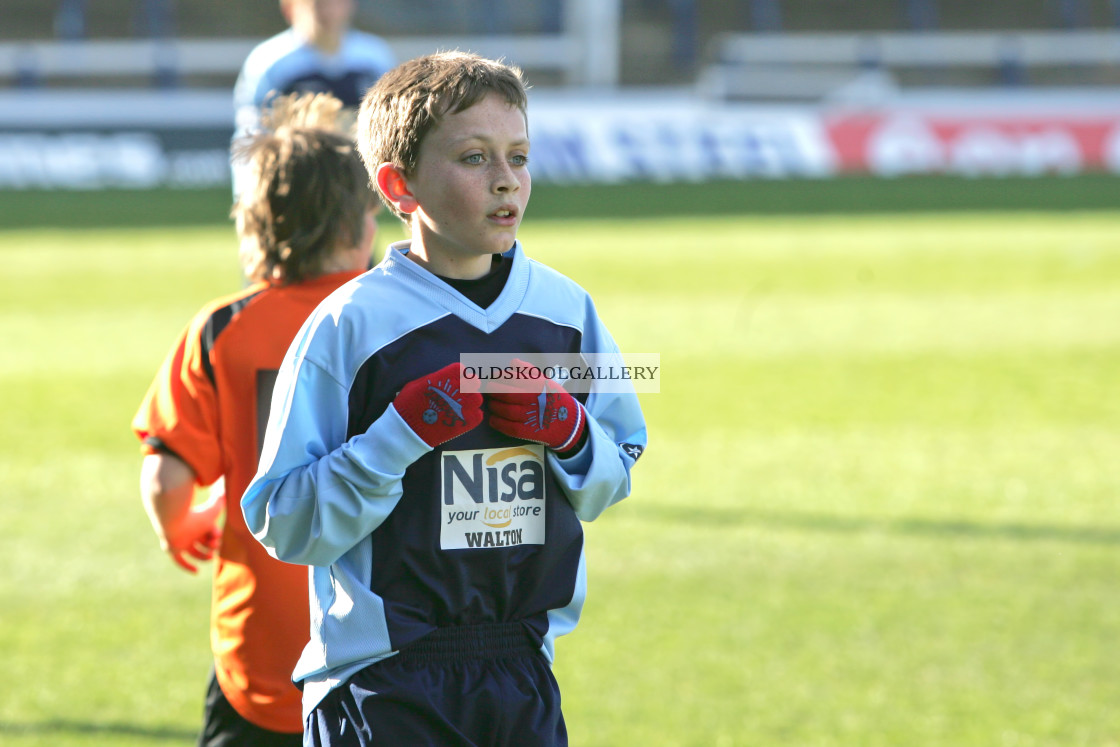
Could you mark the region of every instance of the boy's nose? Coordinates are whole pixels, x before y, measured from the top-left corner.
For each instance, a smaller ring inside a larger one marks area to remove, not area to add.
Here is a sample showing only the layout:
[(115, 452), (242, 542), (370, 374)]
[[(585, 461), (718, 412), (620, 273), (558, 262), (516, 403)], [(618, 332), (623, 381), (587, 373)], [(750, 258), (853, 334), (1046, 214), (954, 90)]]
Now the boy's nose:
[(497, 192), (504, 192), (515, 191), (520, 188), (520, 184), (510, 165), (503, 161), (498, 161), (495, 167), (495, 172), (493, 176), (493, 189)]

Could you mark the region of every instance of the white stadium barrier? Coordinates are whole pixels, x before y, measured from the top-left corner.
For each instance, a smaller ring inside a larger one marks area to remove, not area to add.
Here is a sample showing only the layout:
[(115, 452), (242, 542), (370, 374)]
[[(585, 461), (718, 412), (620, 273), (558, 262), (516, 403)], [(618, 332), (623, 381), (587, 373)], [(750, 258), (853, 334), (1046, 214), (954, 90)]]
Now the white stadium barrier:
[[(172, 39), (152, 40), (0, 42), (0, 80), (94, 77), (130, 77), (151, 78), (165, 71), (184, 76), (216, 74), (235, 76), (247, 55), (260, 39)], [(503, 57), (527, 69), (556, 71), (574, 84), (582, 84), (586, 75), (582, 43), (572, 35), (536, 35), (461, 37), (396, 37), (385, 39), (399, 59), (408, 59), (440, 49), (463, 49), (494, 57)]]
[(1032, 69), (1090, 67), (1120, 69), (1120, 32), (1100, 30), (1060, 31), (1008, 31), (992, 32), (968, 31), (926, 31), (875, 33), (732, 33), (721, 35), (712, 43), (711, 62), (701, 73), (700, 84), (703, 94), (715, 98), (790, 100), (795, 99), (818, 100), (836, 95), (871, 72), (880, 74), (879, 85), (890, 87), (890, 74), (917, 69), (987, 69), (998, 76), (1025, 75)]

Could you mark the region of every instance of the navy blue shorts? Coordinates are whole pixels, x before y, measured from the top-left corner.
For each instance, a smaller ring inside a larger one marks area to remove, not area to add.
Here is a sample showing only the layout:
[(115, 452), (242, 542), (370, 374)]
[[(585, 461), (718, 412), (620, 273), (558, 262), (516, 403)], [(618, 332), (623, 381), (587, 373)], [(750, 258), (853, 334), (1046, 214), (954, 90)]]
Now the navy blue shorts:
[(521, 623), (442, 628), (390, 658), (363, 669), (342, 686), (331, 692), (309, 716), (305, 731), (305, 745), (312, 747), (368, 746), (415, 747), (567, 747), (558, 686), (546, 659)]

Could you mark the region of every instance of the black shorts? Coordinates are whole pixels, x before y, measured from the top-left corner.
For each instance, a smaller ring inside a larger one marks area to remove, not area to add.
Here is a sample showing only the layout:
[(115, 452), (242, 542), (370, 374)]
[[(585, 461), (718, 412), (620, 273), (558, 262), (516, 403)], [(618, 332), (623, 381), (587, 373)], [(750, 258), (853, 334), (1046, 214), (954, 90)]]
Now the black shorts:
[(529, 747), (567, 747), (567, 736), (561, 709), (559, 689), (548, 663), (521, 623), (442, 628), (396, 655), (361, 670), (344, 685), (332, 691), (309, 716), (305, 729), (309, 747)]
[(224, 696), (213, 672), (210, 677), (205, 703), (204, 724), (198, 742), (198, 747), (302, 747), (303, 741), (302, 733), (284, 733), (267, 730), (250, 722), (238, 713)]

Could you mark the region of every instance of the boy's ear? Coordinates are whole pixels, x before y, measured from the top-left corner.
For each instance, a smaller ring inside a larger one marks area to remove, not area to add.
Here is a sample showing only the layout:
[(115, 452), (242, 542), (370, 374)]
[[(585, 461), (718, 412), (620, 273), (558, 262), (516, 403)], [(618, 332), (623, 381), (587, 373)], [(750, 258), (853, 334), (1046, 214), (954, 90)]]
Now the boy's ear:
[(404, 176), (396, 166), (390, 163), (383, 163), (377, 168), (376, 175), (377, 187), (385, 197), (403, 213), (410, 214), (418, 208), (418, 202), (409, 190)]

